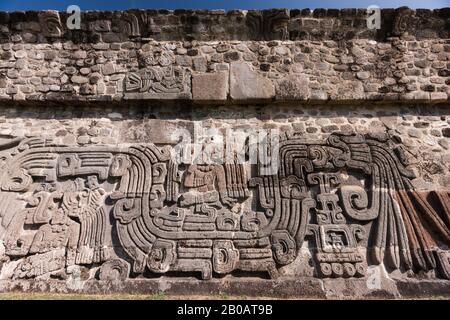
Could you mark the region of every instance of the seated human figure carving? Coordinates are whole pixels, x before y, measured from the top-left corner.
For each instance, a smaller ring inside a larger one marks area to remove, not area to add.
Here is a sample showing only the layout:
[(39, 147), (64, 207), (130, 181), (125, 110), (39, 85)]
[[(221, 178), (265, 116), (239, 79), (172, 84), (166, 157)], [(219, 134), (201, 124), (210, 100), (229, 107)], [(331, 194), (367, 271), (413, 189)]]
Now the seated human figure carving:
[(209, 164), (203, 164), (201, 165), (192, 165), (188, 168), (184, 182), (184, 187), (191, 189), (186, 193), (182, 194), (180, 204), (183, 206), (190, 206), (188, 205), (207, 203), (221, 207), (224, 205), (228, 207), (232, 207), (236, 200), (228, 196), (226, 188), (225, 172), (221, 165)]

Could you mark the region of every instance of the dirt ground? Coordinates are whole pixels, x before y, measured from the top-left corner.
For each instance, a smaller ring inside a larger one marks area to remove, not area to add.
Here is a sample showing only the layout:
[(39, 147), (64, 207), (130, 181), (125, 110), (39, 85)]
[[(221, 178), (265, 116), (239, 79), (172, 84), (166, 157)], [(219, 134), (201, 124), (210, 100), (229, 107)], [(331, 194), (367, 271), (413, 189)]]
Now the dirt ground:
[(230, 296), (225, 294), (221, 295), (202, 296), (196, 295), (183, 296), (179, 295), (166, 295), (162, 293), (150, 295), (132, 294), (105, 294), (99, 295), (77, 294), (68, 294), (24, 293), (0, 293), (0, 300), (250, 300), (277, 300), (277, 298), (267, 297), (257, 297), (235, 296)]
[[(0, 300), (297, 300), (296, 298), (284, 299), (269, 297), (230, 296), (225, 294), (219, 295), (202, 296), (200, 295), (179, 296), (175, 295), (166, 295), (163, 293), (150, 295), (116, 294), (93, 295), (83, 294), (69, 294), (37, 293), (0, 293)], [(432, 297), (408, 299), (406, 300), (450, 300), (450, 297), (438, 296), (430, 296)], [(346, 297), (341, 299), (332, 299), (335, 300), (359, 300), (356, 298)], [(314, 300), (314, 298), (308, 299), (303, 298), (300, 300)], [(364, 300), (368, 300), (366, 297)]]

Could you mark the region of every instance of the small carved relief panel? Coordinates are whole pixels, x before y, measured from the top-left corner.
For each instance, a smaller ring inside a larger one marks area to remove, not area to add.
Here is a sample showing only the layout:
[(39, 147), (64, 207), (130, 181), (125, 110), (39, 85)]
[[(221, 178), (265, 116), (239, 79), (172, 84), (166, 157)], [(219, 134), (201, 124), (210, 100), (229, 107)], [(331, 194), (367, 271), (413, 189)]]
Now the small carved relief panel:
[[(125, 99), (191, 99), (190, 80), (190, 71), (181, 67), (169, 65), (165, 65), (163, 66), (153, 66), (129, 73), (125, 79), (125, 93), (124, 95)], [(161, 57), (161, 63), (164, 63), (164, 57)]]
[[(11, 279), (53, 277), (64, 277), (74, 265), (100, 269), (96, 278), (103, 280), (179, 272), (197, 272), (204, 280), (238, 271), (265, 273), (273, 278), (280, 276), (280, 268), (297, 262), (301, 248), (310, 250), (317, 277), (365, 277), (368, 265), (384, 264), (389, 271), (413, 272), (432, 271), (437, 278), (450, 278), (449, 252), (450, 236), (450, 193), (447, 189), (428, 192), (415, 190), (411, 182), (414, 172), (405, 164), (402, 147), (383, 135), (375, 137), (356, 135), (332, 134), (325, 140), (310, 140), (290, 132), (280, 138), (278, 155), (279, 165), (276, 174), (260, 175), (261, 159), (256, 163), (233, 161), (225, 163), (177, 164), (172, 155), (170, 146), (156, 147), (153, 143), (71, 147), (36, 138), (13, 140), (1, 146), (0, 215), (1, 231), (0, 264), (9, 264)], [(153, 75), (140, 74), (126, 84), (128, 89), (143, 92), (169, 87), (161, 84), (162, 78), (153, 71)]]
[(175, 55), (172, 51), (165, 48), (156, 47), (149, 51), (137, 51), (137, 59), (138, 69), (132, 71), (127, 74), (124, 80), (124, 97), (127, 99), (191, 99), (191, 72), (189, 68), (177, 65)]

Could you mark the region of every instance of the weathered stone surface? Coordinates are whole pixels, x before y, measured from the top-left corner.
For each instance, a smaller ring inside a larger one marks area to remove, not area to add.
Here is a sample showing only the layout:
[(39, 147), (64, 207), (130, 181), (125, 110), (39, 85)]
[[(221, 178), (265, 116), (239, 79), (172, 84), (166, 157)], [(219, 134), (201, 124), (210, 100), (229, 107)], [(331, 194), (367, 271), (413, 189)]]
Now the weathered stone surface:
[[(301, 295), (330, 297), (383, 295), (396, 297), (432, 294), (448, 295), (450, 272), (449, 256), (450, 238), (450, 136), (449, 77), (448, 10), (412, 10), (404, 8), (383, 12), (383, 29), (367, 31), (364, 10), (257, 10), (225, 12), (136, 10), (121, 12), (83, 13), (82, 31), (67, 31), (64, 14), (54, 11), (0, 14), (0, 292), (14, 289), (97, 292), (112, 291), (199, 293), (224, 289), (236, 294)], [(170, 277), (175, 274), (195, 277)]]
[[(365, 10), (337, 9), (318, 9), (313, 10), (283, 9), (253, 10), (245, 11), (236, 10), (228, 12), (213, 10), (130, 10), (114, 14), (102, 12), (82, 12), (81, 19), (82, 36), (68, 29), (65, 23), (66, 14), (55, 11), (38, 12), (39, 23), (29, 21), (35, 27), (16, 28), (16, 23), (27, 23), (27, 16), (16, 12), (2, 13), (5, 17), (0, 23), (4, 30), (10, 30), (10, 38), (18, 42), (22, 40), (32, 43), (41, 38), (60, 39), (77, 43), (81, 38), (94, 43), (100, 40), (105, 43), (136, 41), (144, 41), (150, 37), (158, 41), (172, 40), (183, 41), (198, 40), (215, 41), (234, 40), (318, 40), (367, 39), (384, 39), (391, 36), (423, 38), (448, 38), (449, 34), (446, 28), (446, 9), (424, 10), (403, 10), (381, 9), (382, 22), (387, 26), (379, 30), (367, 30)], [(431, 48), (437, 54), (445, 50), (443, 45), (437, 45)], [(220, 47), (223, 53), (231, 49), (224, 45)], [(11, 17), (20, 16), (19, 21), (14, 21)]]
[[(419, 117), (410, 111), (402, 111), (402, 120), (395, 127), (398, 133), (394, 136), (378, 117), (385, 118), (383, 108), (361, 110), (363, 116), (350, 120), (335, 113), (335, 107), (321, 109), (320, 117), (315, 107), (299, 107), (276, 114), (275, 107), (267, 120), (258, 120), (259, 107), (247, 109), (234, 117), (253, 121), (224, 121), (223, 112), (230, 114), (239, 109), (231, 106), (218, 113), (212, 109), (192, 115), (180, 108), (170, 111), (177, 116), (172, 120), (167, 119), (167, 108), (162, 107), (136, 113), (136, 109), (104, 111), (85, 109), (97, 120), (87, 120), (82, 108), (76, 108), (81, 120), (72, 117), (49, 127), (53, 120), (31, 119), (26, 126), (15, 120), (4, 121), (1, 128), (5, 172), (0, 183), (0, 200), (10, 203), (8, 211), (1, 208), (1, 279), (15, 281), (69, 276), (94, 264), (101, 266), (97, 277), (87, 271), (85, 281), (126, 280), (133, 274), (177, 272), (197, 272), (203, 279), (236, 271), (263, 272), (273, 278), (290, 279), (302, 276), (325, 278), (355, 278), (351, 281), (325, 280), (325, 287), (341, 296), (340, 285), (355, 287), (350, 292), (357, 295), (371, 294), (362, 287), (373, 268), (384, 268), (403, 281), (402, 270), (409, 270), (410, 279), (419, 270), (429, 270), (425, 259), (435, 262), (434, 277), (446, 279), (450, 277), (446, 246), (449, 229), (441, 216), (447, 214), (449, 197), (447, 189), (422, 189), (428, 185), (412, 181), (415, 177), (426, 178), (430, 187), (447, 183), (442, 177), (449, 175), (444, 154), (434, 161), (429, 155), (440, 145), (410, 140), (427, 136), (429, 128), (441, 128), (447, 124), (447, 118), (435, 115)], [(276, 150), (273, 143), (260, 147), (267, 152), (276, 153), (278, 160), (272, 170), (263, 175), (263, 161), (252, 164), (249, 158), (240, 163), (233, 158), (222, 164), (219, 160), (223, 150), (218, 143), (225, 140), (231, 123), (235, 130), (269, 128), (284, 131)], [(176, 156), (192, 154), (179, 142), (191, 140), (193, 134), (197, 151), (213, 147), (214, 162), (204, 153), (194, 161)], [(381, 213), (388, 217), (399, 216), (392, 223), (399, 232), (394, 235), (380, 225)], [(431, 232), (418, 216), (435, 220), (439, 227)], [(395, 239), (401, 250), (389, 252), (386, 237)], [(386, 197), (382, 185), (389, 186), (394, 197)], [(419, 232), (427, 232), (433, 245), (421, 238)], [(350, 123), (357, 132), (340, 132)], [(214, 132), (201, 131), (198, 126), (200, 122)], [(293, 118), (304, 126), (286, 124)], [(398, 107), (389, 109), (390, 114), (400, 114)], [(387, 291), (394, 296), (398, 294), (394, 286)], [(415, 173), (410, 165), (424, 171)], [(26, 112), (17, 112), (20, 120)]]
[(103, 281), (80, 281), (75, 279), (67, 281), (56, 280), (36, 281), (32, 283), (23, 280), (12, 283), (0, 280), (0, 292), (26, 292), (40, 293), (44, 292), (100, 294), (109, 293), (154, 295), (162, 293), (169, 296), (174, 295), (188, 297), (194, 295), (200, 296), (223, 295), (253, 297), (290, 298), (309, 298), (313, 297), (317, 299), (356, 298), (397, 299), (401, 298), (406, 299), (422, 298), (426, 296), (433, 297), (448, 297), (450, 293), (447, 281), (432, 281), (428, 280), (416, 281), (392, 281), (392, 279), (383, 279), (379, 287), (369, 287), (366, 281), (355, 279), (345, 279), (325, 281), (305, 277), (294, 279), (272, 280), (245, 277), (243, 278), (233, 278), (215, 279), (205, 282), (201, 282), (191, 279), (176, 278), (172, 279), (137, 279), (122, 281), (115, 280)]
[[(152, 141), (156, 144), (168, 144), (175, 145), (184, 139), (192, 136), (195, 128), (191, 122), (181, 121), (168, 121), (156, 119), (149, 119), (145, 121), (134, 120), (124, 125), (120, 132), (118, 141), (122, 143), (130, 143), (128, 142), (143, 143)], [(109, 117), (114, 119), (119, 117), (113, 117), (110, 115)]]
[(78, 84), (88, 83), (89, 81), (89, 79), (85, 77), (79, 76), (73, 76), (71, 79), (72, 82)]
[(193, 75), (192, 80), (192, 91), (194, 100), (206, 100), (210, 101), (219, 100), (227, 100), (229, 89), (229, 76), (228, 72), (217, 72), (215, 73), (197, 74)]
[[(144, 11), (123, 13), (127, 18), (121, 22), (104, 17), (98, 21), (92, 15), (92, 25), (110, 26), (103, 32), (93, 31), (98, 37), (91, 38), (87, 36), (75, 41), (69, 41), (74, 32), (66, 34), (57, 12), (41, 12), (41, 22), (49, 20), (55, 28), (38, 37), (38, 41), (29, 44), (18, 34), (4, 39), (0, 55), (2, 59), (0, 65), (4, 75), (0, 81), (3, 88), (11, 88), (0, 92), (0, 99), (30, 100), (35, 98), (35, 92), (40, 92), (39, 100), (54, 100), (55, 93), (64, 93), (65, 99), (78, 100), (79, 86), (85, 84), (87, 77), (94, 88), (87, 90), (83, 89), (83, 95), (90, 101), (115, 100), (170, 99), (181, 99), (188, 100), (192, 98), (191, 74), (199, 75), (220, 72), (231, 72), (231, 65), (238, 66), (247, 63), (258, 81), (263, 81), (267, 90), (260, 92), (262, 98), (272, 97), (275, 86), (277, 99), (302, 102), (309, 99), (319, 101), (329, 100), (334, 101), (359, 100), (363, 101), (396, 100), (407, 103), (412, 100), (436, 103), (449, 101), (448, 53), (444, 38), (440, 38), (435, 34), (431, 37), (413, 37), (408, 23), (402, 24), (409, 32), (398, 32), (405, 37), (381, 37), (379, 30), (376, 41), (371, 38), (372, 32), (360, 32), (361, 38), (354, 39), (360, 24), (346, 26), (345, 37), (328, 39), (326, 27), (320, 24), (320, 20), (327, 21), (328, 17), (320, 15), (314, 18), (289, 16), (284, 10), (276, 11), (240, 13), (245, 27), (238, 33), (248, 41), (231, 41), (235, 34), (222, 41), (211, 41), (215, 36), (222, 37), (225, 32), (216, 35), (210, 32), (211, 38), (183, 40), (184, 21), (175, 27), (182, 34), (166, 34), (170, 44), (156, 41), (155, 35), (151, 35), (152, 41), (145, 37), (148, 30), (144, 27), (148, 12)], [(309, 41), (308, 26), (314, 20), (324, 33), (314, 33), (314, 41)], [(214, 15), (215, 22), (205, 23), (213, 29), (232, 16)], [(150, 16), (169, 17), (181, 22), (181, 16), (177, 14), (152, 12)], [(296, 30), (291, 34), (289, 19), (301, 25), (303, 37), (298, 35)], [(276, 30), (266, 30), (260, 26), (261, 21), (279, 24), (280, 28)], [(31, 89), (17, 94), (11, 86), (26, 85)], [(244, 88), (251, 83), (239, 83), (234, 74), (230, 76), (236, 85)], [(74, 90), (68, 90), (67, 81), (73, 77)], [(251, 30), (248, 40), (242, 33), (248, 26)], [(355, 17), (355, 13), (345, 12), (348, 21)], [(90, 34), (91, 23), (82, 31)], [(161, 28), (158, 36), (171, 29)], [(430, 17), (426, 22), (439, 23)], [(398, 12), (398, 19), (402, 19), (403, 12)], [(279, 37), (285, 41), (270, 41)], [(330, 18), (336, 22), (339, 17)], [(16, 26), (9, 26), (16, 32)], [(209, 16), (206, 11), (201, 16)], [(52, 90), (46, 90), (52, 84)], [(425, 28), (423, 22), (420, 29)]]
[(276, 100), (306, 100), (309, 98), (310, 94), (309, 84), (307, 78), (299, 75), (289, 76), (281, 80), (277, 83), (276, 90)]
[(165, 67), (156, 67), (145, 69), (141, 69), (137, 72), (130, 72), (124, 80), (124, 99), (167, 99), (176, 100), (191, 99), (191, 75), (189, 71), (184, 68), (169, 66)]
[(106, 63), (108, 64), (103, 65), (102, 70), (103, 75), (110, 75), (114, 73), (115, 71), (114, 64), (110, 63)]
[(230, 69), (230, 97), (235, 100), (270, 99), (275, 96), (275, 87), (272, 81), (253, 70), (246, 62), (232, 62)]

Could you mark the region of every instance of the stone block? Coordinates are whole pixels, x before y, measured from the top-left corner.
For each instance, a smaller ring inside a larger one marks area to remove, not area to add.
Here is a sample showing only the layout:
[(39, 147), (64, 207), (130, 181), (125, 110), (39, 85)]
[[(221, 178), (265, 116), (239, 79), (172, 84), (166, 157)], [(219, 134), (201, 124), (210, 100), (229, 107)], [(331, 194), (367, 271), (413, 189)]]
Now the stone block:
[(360, 100), (364, 99), (364, 89), (363, 84), (359, 81), (343, 81), (337, 85), (333, 91), (330, 96), (332, 100)]
[(310, 97), (309, 81), (307, 78), (300, 75), (292, 75), (282, 79), (277, 83), (276, 88), (276, 100), (306, 100)]
[[(450, 295), (449, 226), (445, 219), (450, 213), (448, 190), (450, 183), (450, 118), (449, 114), (450, 74), (448, 32), (441, 29), (448, 19), (450, 10), (384, 10), (385, 28), (376, 32), (366, 32), (366, 9), (306, 10), (257, 10), (225, 12), (167, 10), (83, 13), (83, 33), (68, 31), (65, 25), (67, 15), (52, 11), (0, 13), (0, 33), (5, 34), (0, 45), (0, 95), (4, 108), (0, 115), (0, 140), (3, 169), (0, 190), (0, 289), (97, 292), (160, 290), (175, 294), (216, 293), (223, 288), (234, 294), (333, 297), (355, 296)], [(368, 287), (368, 278), (377, 280), (377, 290)]]
[(140, 70), (136, 72), (131, 72), (127, 74), (124, 80), (124, 99), (151, 99), (160, 100), (171, 99), (188, 100), (192, 99), (191, 88), (191, 73), (186, 69), (179, 67), (167, 66), (169, 67), (154, 67)]
[(230, 70), (230, 94), (232, 99), (237, 100), (247, 100), (270, 99), (275, 98), (275, 87), (272, 81), (253, 70), (249, 64), (240, 61), (238, 62), (232, 62)]
[(193, 75), (192, 80), (192, 92), (194, 100), (226, 100), (228, 95), (229, 87), (229, 77), (228, 72), (219, 72), (215, 73), (209, 73), (199, 74)]
[(174, 145), (182, 141), (187, 141), (194, 138), (194, 127), (192, 122), (182, 121), (166, 121), (158, 119), (149, 119), (144, 122), (137, 120), (131, 121), (125, 125), (123, 127), (120, 134), (119, 142), (125, 142), (130, 141), (144, 143), (151, 141), (158, 144), (167, 144)]

